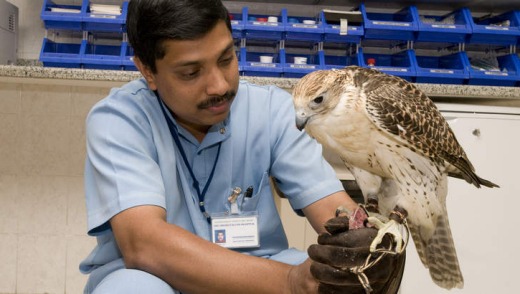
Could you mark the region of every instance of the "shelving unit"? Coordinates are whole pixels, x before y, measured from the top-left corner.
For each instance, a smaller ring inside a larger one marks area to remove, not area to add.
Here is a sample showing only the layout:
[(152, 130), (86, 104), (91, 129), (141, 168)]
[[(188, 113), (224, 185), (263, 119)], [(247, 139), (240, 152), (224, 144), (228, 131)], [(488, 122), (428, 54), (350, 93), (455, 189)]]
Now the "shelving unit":
[[(126, 41), (126, 30), (125, 25), (128, 5), (128, 1), (118, 1), (111, 4), (106, 3), (110, 1), (104, 1), (100, 11), (95, 10), (99, 5), (88, 0), (82, 0), (82, 5), (73, 5), (64, 0), (44, 0), (40, 16), (46, 29), (46, 33), (40, 53), (40, 60), (45, 66), (96, 69), (110, 69), (135, 70), (135, 66), (129, 61), (133, 52)], [(73, 38), (72, 42), (66, 40)]]
[[(411, 82), (453, 84), (469, 84), (507, 86), (520, 86), (519, 60), (516, 46), (520, 41), (520, 13), (518, 9), (487, 16), (481, 11), (472, 11), (472, 7), (459, 7), (450, 11), (444, 7), (440, 10), (425, 9), (421, 6), (397, 2), (382, 8), (374, 2), (360, 3), (354, 0), (351, 7), (314, 8), (304, 11), (295, 9), (288, 1), (268, 1), (288, 6), (269, 10), (258, 5), (244, 5), (230, 9), (233, 37), (237, 45), (240, 73), (244, 76), (257, 76), (298, 78), (314, 70), (339, 68), (350, 65), (369, 66), (387, 73), (399, 76)], [(47, 66), (132, 70), (136, 70), (131, 60), (133, 51), (126, 38), (125, 23), (128, 1), (119, 1), (120, 13), (116, 15), (93, 13), (91, 9), (92, 1), (83, 0), (81, 6), (49, 0), (44, 0), (41, 16), (48, 33), (43, 43), (40, 60)], [(63, 32), (55, 34), (60, 31), (83, 32), (81, 41), (61, 43)], [(493, 69), (488, 68), (476, 69), (475, 64), (479, 58), (495, 58)], [(106, 38), (96, 37), (101, 34), (113, 33)], [(335, 3), (335, 1), (317, 1), (325, 3)], [(105, 43), (114, 39), (115, 43)], [(273, 58), (265, 61), (266, 56)], [(369, 59), (376, 64), (369, 64)]]

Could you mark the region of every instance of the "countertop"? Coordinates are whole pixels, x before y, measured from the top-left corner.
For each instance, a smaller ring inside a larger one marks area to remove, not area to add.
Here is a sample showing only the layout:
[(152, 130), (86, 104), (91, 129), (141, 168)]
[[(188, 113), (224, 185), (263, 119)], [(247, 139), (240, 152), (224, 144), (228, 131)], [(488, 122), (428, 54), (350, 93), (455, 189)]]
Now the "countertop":
[[(50, 79), (55, 83), (59, 84), (88, 85), (104, 83), (120, 84), (141, 77), (140, 73), (136, 71), (122, 71), (60, 68), (46, 67), (39, 65), (0, 65), (0, 81), (8, 81), (24, 83), (36, 83), (43, 82)], [(520, 103), (520, 87), (504, 87), (442, 84), (432, 84), (418, 83), (417, 86), (422, 90), (431, 98), (452, 98), (504, 100), (513, 100), (515, 104)], [(291, 78), (280, 78), (258, 77), (244, 76), (241, 78), (250, 82), (263, 85), (272, 84), (284, 89), (291, 90), (299, 79)]]

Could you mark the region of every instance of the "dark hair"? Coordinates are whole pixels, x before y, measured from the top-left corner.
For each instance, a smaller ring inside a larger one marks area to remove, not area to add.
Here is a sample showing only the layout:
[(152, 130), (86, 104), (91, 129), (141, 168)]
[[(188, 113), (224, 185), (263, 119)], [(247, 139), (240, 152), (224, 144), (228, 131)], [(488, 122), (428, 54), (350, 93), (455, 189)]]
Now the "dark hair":
[(156, 73), (156, 68), (155, 61), (164, 57), (166, 53), (162, 42), (169, 39), (176, 40), (194, 40), (202, 37), (215, 27), (219, 20), (224, 20), (230, 32), (232, 31), (228, 11), (220, 0), (131, 0), (129, 3), (126, 24), (129, 41), (134, 50), (134, 55), (139, 58), (142, 63), (150, 68), (153, 73)]

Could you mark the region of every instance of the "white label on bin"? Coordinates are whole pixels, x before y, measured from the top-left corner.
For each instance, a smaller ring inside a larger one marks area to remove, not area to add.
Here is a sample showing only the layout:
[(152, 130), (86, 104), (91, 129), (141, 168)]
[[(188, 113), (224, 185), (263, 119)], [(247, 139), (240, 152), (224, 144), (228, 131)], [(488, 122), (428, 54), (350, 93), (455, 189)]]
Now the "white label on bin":
[(436, 24), (432, 24), (434, 25), (430, 25), (434, 28), (443, 28), (454, 29), (457, 27), (454, 25), (448, 25)]
[(255, 25), (268, 26), (276, 26), (280, 25), (278, 23), (270, 22), (261, 22), (255, 21), (251, 24)]
[(250, 66), (263, 67), (276, 67), (276, 64), (268, 63), (263, 63), (254, 62), (250, 63)]
[[(334, 29), (340, 29), (340, 26), (338, 25), (332, 25), (331, 27)], [(349, 30), (359, 30), (357, 29), (359, 28), (355, 27), (350, 26), (348, 29)]]
[(310, 69), (315, 69), (316, 67), (315, 65), (311, 65), (295, 64), (291, 64), (290, 67), (293, 68)]
[(293, 24), (292, 27), (297, 28), (317, 28), (318, 26), (314, 24), (315, 25), (311, 24)]
[(508, 31), (509, 29), (509, 27), (493, 26), (485, 26), (485, 29), (492, 30), (499, 30)]
[(430, 72), (433, 73), (437, 73), (450, 74), (454, 74), (454, 71), (452, 70), (435, 69), (434, 69), (431, 69)]
[(404, 72), (408, 72), (408, 69), (404, 68), (400, 68), (386, 67), (372, 67), (370, 68), (377, 69), (383, 71), (395, 71)]
[(232, 20), (231, 23), (233, 25), (238, 25), (239, 23), (240, 22), (236, 20)]
[(404, 26), (409, 27), (410, 25), (410, 23), (395, 22), (385, 21), (375, 21), (372, 23), (379, 25), (399, 26)]
[(91, 14), (90, 17), (95, 18), (113, 19), (114, 19), (118, 16), (117, 15), (101, 14)]
[(504, 76), (508, 76), (508, 73), (505, 73), (497, 71), (485, 71), (485, 74), (488, 75)]

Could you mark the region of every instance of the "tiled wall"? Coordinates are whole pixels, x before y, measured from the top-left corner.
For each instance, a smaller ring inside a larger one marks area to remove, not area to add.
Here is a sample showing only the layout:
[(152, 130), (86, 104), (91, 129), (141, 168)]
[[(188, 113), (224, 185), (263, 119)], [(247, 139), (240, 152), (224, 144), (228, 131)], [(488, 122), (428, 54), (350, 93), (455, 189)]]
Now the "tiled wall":
[[(19, 11), (18, 52), (18, 58), (23, 59), (29, 59), (38, 60), (40, 49), (42, 45), (42, 41), (45, 34), (43, 23), (40, 19), (41, 8), (43, 4), (44, 0), (7, 0), (18, 7)], [(72, 1), (66, 3), (81, 3), (81, 0), (70, 0)]]
[(42, 82), (27, 80), (17, 82), (7, 81), (0, 79), (0, 293), (81, 293), (86, 279), (78, 270), (79, 261), (86, 256), (95, 245), (94, 238), (86, 236), (86, 213), (83, 189), (83, 166), (85, 155), (84, 121), (87, 113), (93, 104), (108, 93), (110, 86), (79, 86), (57, 85), (52, 79)]

